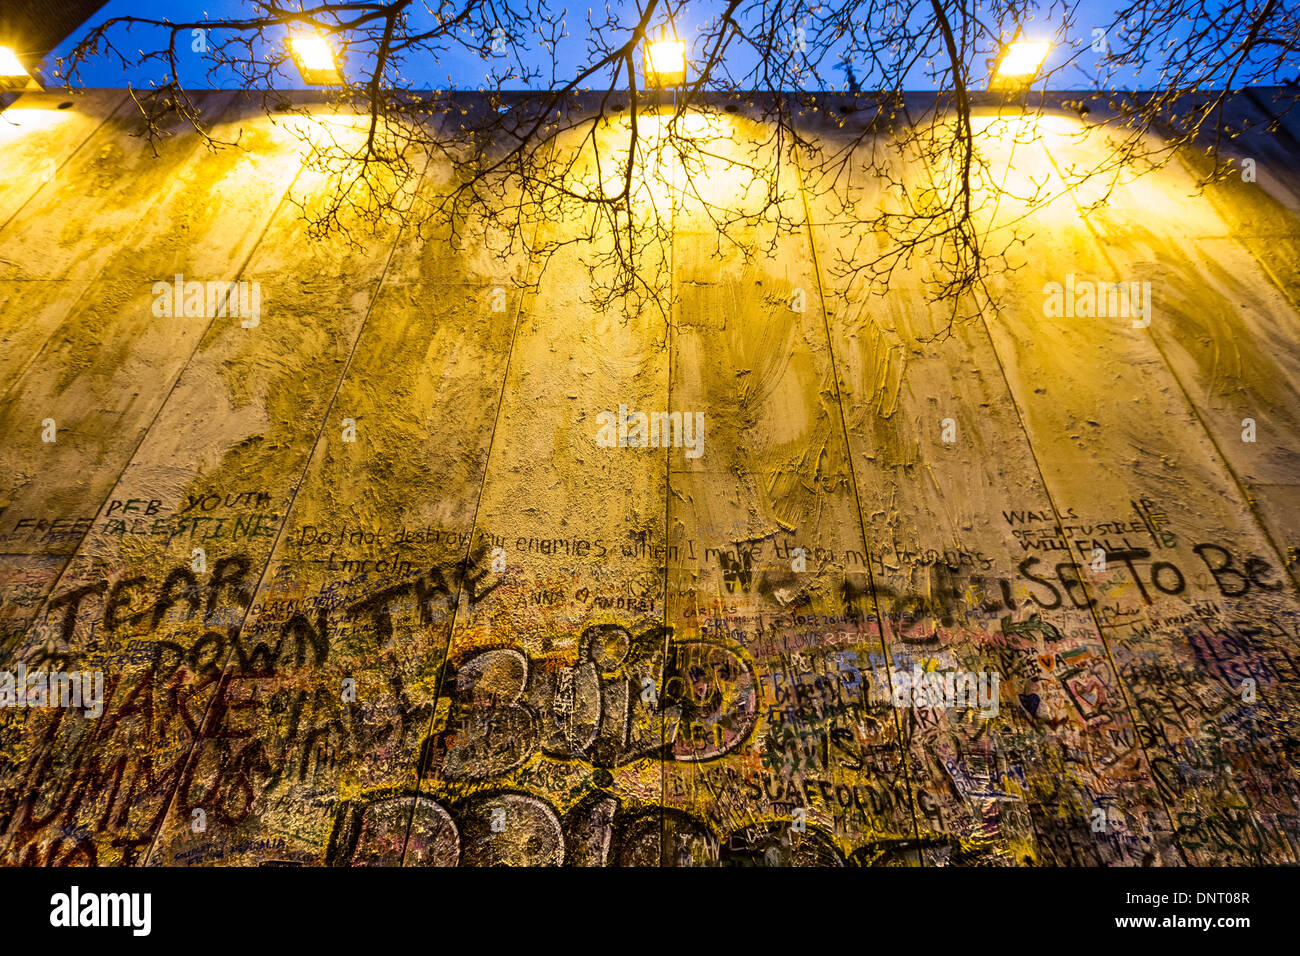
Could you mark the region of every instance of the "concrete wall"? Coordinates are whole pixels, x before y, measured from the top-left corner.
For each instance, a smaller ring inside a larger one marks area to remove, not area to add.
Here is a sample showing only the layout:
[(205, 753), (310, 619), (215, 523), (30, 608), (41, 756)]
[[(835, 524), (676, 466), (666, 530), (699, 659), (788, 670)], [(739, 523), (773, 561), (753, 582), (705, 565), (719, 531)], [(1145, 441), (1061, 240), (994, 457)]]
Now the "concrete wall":
[[(308, 242), (296, 205), (320, 189), (293, 134), (226, 93), (205, 99), (219, 136), (242, 130), (247, 151), (210, 151), (179, 126), (155, 154), (138, 137), (124, 92), (24, 96), (0, 117), (0, 668), (103, 674), (103, 708), (0, 708), (0, 859), (9, 864), (486, 864), (490, 863), (1233, 864), (1300, 861), (1297, 758), (1300, 501), (1300, 232), (1295, 133), (1251, 132), (1236, 147), (1258, 162), (1258, 179), (1197, 189), (1183, 164), (1114, 188), (1109, 204), (1084, 218), (1087, 190), (1035, 213), (1033, 241), (1011, 247), (996, 309), (954, 327), (925, 299), (923, 262), (899, 270), (888, 297), (869, 296), (835, 266), (874, 247), (790, 169), (788, 203), (802, 226), (751, 263), (719, 246), (703, 203), (745, 191), (736, 177), (705, 177), (702, 195), (672, 199), (672, 315), (598, 313), (585, 304), (581, 249), (564, 247), (548, 265), (453, 250), (440, 237)], [(991, 244), (1009, 235), (1024, 194), (1105, 146), (1066, 116), (1026, 137), (984, 116), (982, 147), (1008, 195), (979, 216)], [(704, 449), (601, 447), (599, 415), (618, 409), (704, 413)], [(261, 319), (155, 314), (157, 281), (259, 282)], [(1071, 282), (1150, 282), (1150, 319), (1047, 314), (1043, 288)], [(969, 674), (996, 692), (983, 706), (930, 706), (903, 691), (921, 672)], [(855, 126), (836, 114), (803, 117), (804, 131), (833, 145)], [(717, 146), (720, 156), (759, 134), (741, 112)], [(851, 203), (886, 203), (876, 183), (862, 182)], [(1232, 105), (1264, 126), (1261, 99)]]

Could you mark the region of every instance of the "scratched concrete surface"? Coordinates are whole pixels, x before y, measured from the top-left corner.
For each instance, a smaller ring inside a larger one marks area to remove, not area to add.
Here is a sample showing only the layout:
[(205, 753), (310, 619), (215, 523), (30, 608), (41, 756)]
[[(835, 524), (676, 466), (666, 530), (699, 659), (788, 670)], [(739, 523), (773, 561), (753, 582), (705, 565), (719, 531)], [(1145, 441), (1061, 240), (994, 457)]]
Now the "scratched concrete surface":
[[(1258, 173), (1197, 191), (1195, 159), (1113, 184), (1108, 203), (1083, 216), (1100, 187), (1060, 190), (1072, 167), (1105, 158), (1104, 135), (1063, 110), (1031, 126), (992, 108), (977, 113), (980, 147), (1005, 194), (975, 214), (990, 242), (1025, 224), (1025, 196), (1043, 188), (1057, 198), (1028, 217), (1034, 236), (994, 281), (999, 305), (943, 334), (947, 313), (926, 301), (922, 265), (899, 270), (886, 297), (836, 267), (881, 241), (847, 226), (845, 207), (892, 202), (871, 180), (831, 198), (783, 166), (779, 201), (797, 228), (751, 237), (765, 252), (748, 261), (718, 240), (708, 205), (766, 201), (728, 166), (765, 139), (743, 106), (700, 127), (713, 157), (690, 193), (672, 169), (649, 187), (674, 236), (644, 267), (671, 269), (672, 312), (593, 310), (570, 224), (546, 222), (539, 237), (560, 249), (546, 266), (393, 231), (354, 245), (306, 240), (297, 204), (319, 196), (293, 123), (356, 136), (355, 120), (326, 111), (273, 124), (233, 93), (203, 100), (217, 136), (242, 132), (245, 151), (210, 151), (178, 125), (155, 152), (139, 137), (126, 93), (26, 94), (0, 113), (0, 695), (0, 826), (0, 860), (9, 865), (1166, 865), (1300, 862), (1300, 591), (1300, 183), (1296, 119), (1264, 131), (1281, 94), (1262, 90), (1229, 106), (1254, 126), (1233, 147)], [(187, 280), (258, 283), (261, 318), (155, 314), (154, 283)], [(1045, 286), (1069, 282), (1149, 282), (1150, 321), (1045, 312)], [(618, 407), (703, 421), (690, 447), (606, 447), (597, 439)], [(23, 674), (103, 674), (97, 714), (4, 689)], [(851, 142), (857, 120), (829, 106), (798, 123), (830, 148)], [(944, 699), (911, 697), (907, 682), (948, 675)], [(965, 674), (987, 694), (953, 700)], [(919, 183), (917, 167), (899, 157), (897, 177)], [(600, 135), (612, 154), (621, 140), (617, 122)]]

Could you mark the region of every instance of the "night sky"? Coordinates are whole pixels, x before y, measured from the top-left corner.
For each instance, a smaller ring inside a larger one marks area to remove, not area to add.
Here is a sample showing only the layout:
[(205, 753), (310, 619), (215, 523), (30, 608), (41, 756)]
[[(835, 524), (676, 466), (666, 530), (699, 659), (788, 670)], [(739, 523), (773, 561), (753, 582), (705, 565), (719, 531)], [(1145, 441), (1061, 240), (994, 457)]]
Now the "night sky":
[[(1056, 19), (1045, 12), (1023, 25), (1027, 36), (1057, 40), (1047, 65), (1050, 69), (1074, 57), (1074, 61), (1052, 79), (1052, 87), (1062, 89), (1094, 89), (1093, 71), (1101, 54), (1091, 51), (1095, 30), (1109, 24), (1117, 5), (1113, 0), (1089, 0), (1077, 6), (1078, 15), (1062, 40), (1058, 6)], [(45, 76), (52, 81), (56, 57), (67, 54), (90, 26), (117, 15), (165, 17), (178, 22), (248, 15), (249, 4), (231, 0), (112, 0), (87, 24), (53, 51), (45, 65)], [(476, 89), (483, 85), (489, 64), (473, 53), (459, 49), (404, 62), (399, 85), (416, 89)], [(546, 75), (527, 84), (516, 81), (503, 84), (506, 88), (545, 88), (563, 84), (575, 72), (586, 56), (585, 24), (588, 6), (565, 7), (553, 6), (556, 19), (566, 20), (567, 36), (558, 49), (557, 69), (552, 80), (549, 55), (540, 50), (540, 35), (524, 52), (525, 63), (546, 68)], [(79, 85), (98, 87), (148, 86), (150, 80), (160, 80), (159, 68), (124, 71), (115, 59), (101, 58), (84, 66)], [(190, 51), (190, 43), (181, 43), (181, 79), (188, 87), (238, 87), (243, 85), (233, 74), (208, 75), (203, 54)], [(712, 2), (695, 4), (677, 24), (678, 34), (689, 43), (721, 6)], [(128, 37), (117, 36), (124, 50), (133, 52), (138, 48), (154, 48), (165, 42), (165, 32), (137, 26)], [(1141, 89), (1160, 84), (1157, 71), (1148, 71), (1121, 82), (1122, 74), (1116, 77), (1116, 86)], [(735, 76), (748, 69), (745, 51), (732, 46), (727, 61)], [(919, 68), (908, 78), (908, 89), (933, 89), (935, 83)], [(347, 62), (353, 75), (366, 64), (367, 49), (351, 49)], [(822, 66), (823, 75), (840, 86), (846, 77), (830, 57)], [(274, 84), (281, 88), (300, 88), (303, 82), (291, 68)], [(421, 4), (414, 5), (415, 22), (428, 17)], [(211, 45), (222, 43), (221, 33), (214, 31), (206, 40)], [(633, 23), (633, 10), (624, 19)], [(972, 71), (982, 76), (982, 65)]]

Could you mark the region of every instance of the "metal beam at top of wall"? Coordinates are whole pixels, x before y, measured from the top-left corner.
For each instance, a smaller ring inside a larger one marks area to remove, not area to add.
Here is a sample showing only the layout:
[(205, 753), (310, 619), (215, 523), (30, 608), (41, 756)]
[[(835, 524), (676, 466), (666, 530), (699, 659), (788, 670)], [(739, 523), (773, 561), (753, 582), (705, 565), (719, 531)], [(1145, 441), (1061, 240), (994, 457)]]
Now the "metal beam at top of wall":
[(0, 45), (11, 46), (29, 66), (44, 58), (61, 42), (106, 4), (107, 0), (7, 0), (0, 15)]

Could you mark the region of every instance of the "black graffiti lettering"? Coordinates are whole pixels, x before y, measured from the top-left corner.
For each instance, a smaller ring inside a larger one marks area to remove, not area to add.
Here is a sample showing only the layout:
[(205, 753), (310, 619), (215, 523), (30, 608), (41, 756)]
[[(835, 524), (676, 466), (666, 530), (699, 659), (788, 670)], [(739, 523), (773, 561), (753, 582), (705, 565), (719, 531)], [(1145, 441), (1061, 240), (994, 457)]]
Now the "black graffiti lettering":
[(370, 595), (348, 606), (345, 611), (350, 620), (367, 613), (371, 616), (375, 629), (377, 646), (382, 648), (390, 644), (394, 632), (391, 614), (389, 608), (390, 603), (409, 592), (411, 588), (411, 584), (404, 583), (394, 585)]
[(1254, 585), (1264, 590), (1280, 590), (1282, 586), (1280, 583), (1269, 583), (1262, 580), (1260, 576), (1272, 572), (1272, 566), (1262, 558), (1256, 557), (1248, 557), (1244, 563), (1244, 571)]
[(1141, 575), (1132, 563), (1134, 559), (1144, 560), (1150, 557), (1150, 550), (1140, 548), (1114, 551), (1107, 554), (1108, 560), (1120, 561), (1127, 567), (1130, 576), (1138, 588), (1144, 603), (1151, 604), (1152, 600), (1141, 579)]
[(104, 628), (111, 633), (115, 632), (121, 623), (118, 617), (118, 610), (130, 604), (130, 598), (127, 593), (133, 588), (147, 581), (145, 577), (137, 576), (119, 581), (113, 586), (105, 603), (103, 615)]
[(51, 600), (49, 604), (49, 611), (52, 612), (60, 607), (66, 607), (61, 628), (61, 638), (63, 643), (70, 645), (74, 638), (78, 613), (82, 602), (88, 596), (106, 591), (108, 587), (107, 582), (99, 583), (80, 587)]
[(728, 592), (734, 593), (738, 585), (742, 592), (750, 592), (753, 583), (752, 552), (746, 549), (739, 549), (735, 556), (725, 550), (714, 549), (706, 549), (706, 558), (710, 550), (717, 556), (719, 564), (723, 571), (724, 584)]
[[(1227, 597), (1238, 597), (1247, 593), (1250, 588), (1250, 579), (1244, 574), (1233, 567), (1232, 555), (1227, 549), (1213, 544), (1204, 543), (1193, 546), (1193, 551), (1201, 558), (1214, 578), (1221, 594)], [(1240, 587), (1232, 589), (1225, 586), (1225, 578), (1235, 578), (1241, 582)], [(1217, 552), (1219, 556), (1217, 564), (1208, 556), (1212, 552)]]
[(481, 551), (477, 558), (467, 559), (458, 565), (458, 575), (468, 594), (471, 606), (480, 602), (503, 582), (503, 578), (499, 577), (489, 585), (485, 587), (479, 587), (480, 583), (491, 573), (489, 569), (482, 569), (474, 573), (476, 561), (482, 559), (484, 552)]
[(447, 582), (441, 570), (435, 565), (428, 573), (417, 578), (414, 584), (417, 602), (419, 606), (421, 624), (427, 626), (433, 622), (433, 603), (440, 597), (446, 598), (454, 605), (457, 596), (455, 591)]
[[(199, 588), (196, 579), (187, 567), (178, 567), (169, 573), (164, 582), (154, 607), (150, 627), (151, 631), (157, 629), (167, 612), (177, 600), (182, 598), (189, 604), (191, 616), (200, 609)], [(179, 594), (173, 594), (173, 588), (182, 581), (184, 585)]]
[(224, 664), (226, 647), (226, 636), (216, 631), (207, 631), (192, 645), (186, 657), (188, 665), (194, 673), (202, 675), (216, 675)]
[(211, 617), (216, 607), (219, 598), (224, 588), (232, 596), (237, 607), (241, 609), (247, 607), (252, 598), (251, 593), (244, 584), (244, 579), (249, 570), (249, 560), (242, 555), (223, 558), (218, 561), (214, 569), (209, 585), (209, 593), (205, 611), (205, 620)]
[[(317, 624), (314, 628), (304, 615), (296, 613), (281, 627), (280, 634), (281, 642), (289, 641), (296, 645), (295, 664), (300, 667), (306, 663), (307, 647), (311, 647), (315, 657), (314, 663), (318, 665), (325, 662), (329, 653), (329, 643), (326, 611), (322, 607), (317, 614)], [(277, 660), (280, 660), (280, 646), (277, 645)]]
[[(847, 861), (827, 831), (811, 822), (795, 827), (791, 812), (806, 805), (777, 800), (775, 808), (783, 817), (728, 826), (723, 814), (703, 818), (696, 812), (670, 807), (626, 806), (619, 797), (598, 789), (585, 795), (561, 819), (547, 799), (523, 790), (490, 789), (457, 801), (389, 789), (341, 803), (337, 808), (324, 859), (328, 866), (604, 866), (873, 866), (920, 861), (922, 852), (936, 853), (951, 863), (980, 863), (989, 851), (964, 846), (960, 839), (944, 833), (924, 833), (919, 840), (910, 837), (874, 839), (856, 848)], [(840, 806), (878, 804), (843, 785), (830, 788)], [(927, 818), (936, 818), (939, 807), (927, 794)], [(1041, 821), (1046, 829), (1072, 826)], [(1071, 858), (1077, 860), (1085, 849), (1077, 845)]]
[(1028, 557), (1017, 566), (1020, 575), (1046, 588), (1052, 595), (1051, 603), (1046, 603), (1031, 591), (1030, 596), (1039, 607), (1050, 611), (1060, 606), (1062, 602), (1061, 594), (1049, 580), (1037, 576), (1032, 573), (1032, 568), (1039, 563), (1036, 557)]
[[(1086, 587), (1078, 576), (1077, 568), (1071, 563), (1065, 562), (1056, 564), (1055, 571), (1060, 582), (1071, 602), (1076, 609), (1087, 609), (1092, 607), (1094, 602), (1087, 594)], [(1076, 589), (1084, 594), (1082, 603), (1075, 595)]]
[[(1185, 580), (1181, 571), (1171, 563), (1163, 561), (1152, 563), (1151, 570), (1152, 585), (1163, 593), (1172, 595), (1182, 593), (1185, 588)], [(1167, 588), (1161, 581), (1161, 573), (1166, 570), (1172, 572), (1175, 578), (1175, 583)]]

